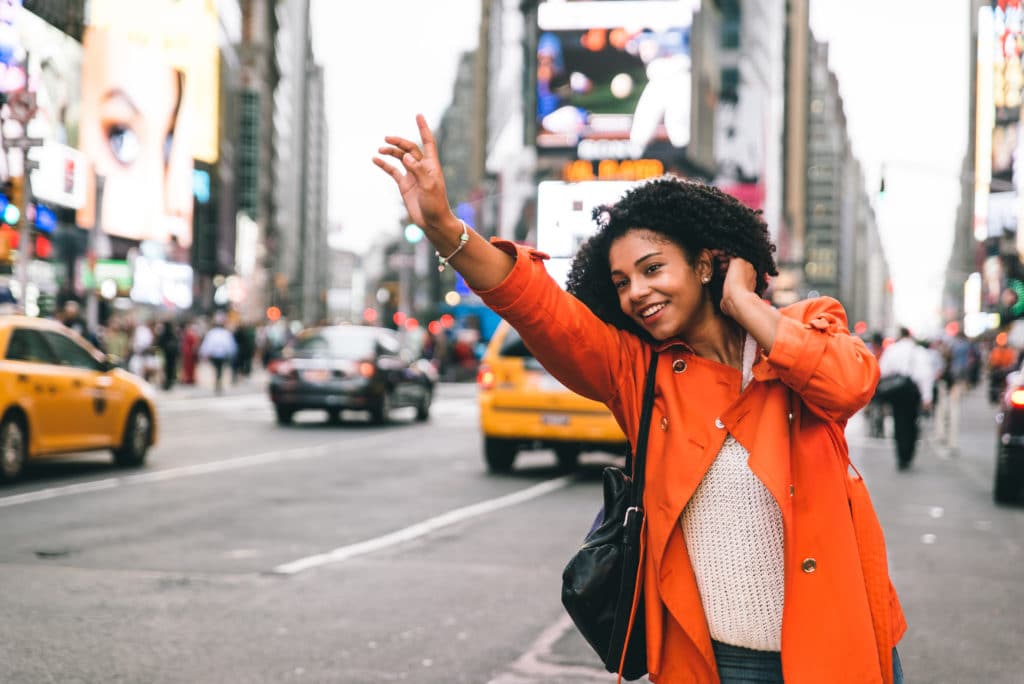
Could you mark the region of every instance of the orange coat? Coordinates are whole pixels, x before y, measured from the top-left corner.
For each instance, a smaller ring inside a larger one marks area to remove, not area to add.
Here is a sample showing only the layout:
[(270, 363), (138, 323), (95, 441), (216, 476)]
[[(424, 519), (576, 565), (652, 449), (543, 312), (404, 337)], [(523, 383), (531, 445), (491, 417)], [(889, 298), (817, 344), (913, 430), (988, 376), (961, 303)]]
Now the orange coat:
[[(870, 507), (864, 527), (870, 539), (857, 542), (848, 502), (845, 421), (870, 401), (879, 375), (877, 361), (859, 338), (849, 335), (844, 309), (835, 299), (821, 297), (784, 308), (772, 352), (755, 362), (751, 384), (741, 393), (740, 371), (697, 356), (682, 340), (661, 341), (647, 458), (645, 505), (647, 516), (643, 575), (650, 679), (663, 684), (711, 684), (719, 682), (710, 636), (678, 518), (730, 432), (748, 451), (750, 468), (771, 492), (781, 510), (784, 529), (785, 594), (782, 627), (782, 666), (786, 684), (856, 684), (892, 682), (891, 651), (907, 627), (889, 578), (880, 527)], [(497, 240), (496, 246), (518, 256), (514, 269), (498, 287), (479, 294), (492, 309), (511, 323), (547, 370), (575, 392), (608, 405), (632, 443), (636, 442), (644, 381), (652, 343), (600, 321), (586, 306), (562, 290), (548, 275), (541, 260), (547, 255)]]

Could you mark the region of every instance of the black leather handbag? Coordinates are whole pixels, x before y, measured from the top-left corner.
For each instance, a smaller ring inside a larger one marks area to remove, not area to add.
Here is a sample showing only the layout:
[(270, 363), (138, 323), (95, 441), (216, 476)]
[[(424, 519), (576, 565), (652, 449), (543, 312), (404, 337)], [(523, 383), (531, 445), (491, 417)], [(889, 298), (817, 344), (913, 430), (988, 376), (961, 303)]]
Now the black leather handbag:
[(582, 635), (601, 659), (607, 671), (620, 673), (626, 680), (635, 680), (647, 674), (645, 627), (642, 591), (638, 576), (641, 560), (641, 535), (644, 521), (643, 498), (646, 446), (653, 404), (657, 351), (653, 351), (645, 383), (639, 431), (632, 459), (631, 476), (618, 467), (606, 467), (603, 472), (604, 505), (585, 541), (565, 566), (562, 577), (562, 603)]

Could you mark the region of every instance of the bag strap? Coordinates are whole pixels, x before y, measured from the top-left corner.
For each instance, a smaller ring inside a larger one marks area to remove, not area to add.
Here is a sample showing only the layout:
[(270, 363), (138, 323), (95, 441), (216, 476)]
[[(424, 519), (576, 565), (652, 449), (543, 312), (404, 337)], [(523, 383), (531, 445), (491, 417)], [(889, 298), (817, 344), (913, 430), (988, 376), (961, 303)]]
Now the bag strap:
[(634, 507), (642, 506), (645, 475), (646, 452), (653, 405), (655, 381), (657, 367), (658, 351), (653, 349), (646, 378), (637, 441), (632, 462), (632, 473), (631, 502)]

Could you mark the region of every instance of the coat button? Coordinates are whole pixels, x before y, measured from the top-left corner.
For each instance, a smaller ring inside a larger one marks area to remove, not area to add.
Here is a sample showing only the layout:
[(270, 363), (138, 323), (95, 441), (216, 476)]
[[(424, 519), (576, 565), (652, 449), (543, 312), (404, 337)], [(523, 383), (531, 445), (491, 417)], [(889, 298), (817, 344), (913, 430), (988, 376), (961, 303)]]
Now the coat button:
[(720, 418), (716, 418), (715, 420), (715, 424), (716, 428), (721, 429), (723, 429), (725, 426), (723, 422)]
[(810, 557), (804, 559), (801, 565), (803, 572), (810, 574), (815, 572), (816, 568), (816, 559)]
[(672, 368), (675, 373), (681, 373), (685, 371), (687, 366), (685, 361), (681, 359), (677, 359), (672, 363)]
[(669, 422), (667, 418), (668, 417), (663, 417), (660, 422), (660, 427), (663, 431), (667, 431)]

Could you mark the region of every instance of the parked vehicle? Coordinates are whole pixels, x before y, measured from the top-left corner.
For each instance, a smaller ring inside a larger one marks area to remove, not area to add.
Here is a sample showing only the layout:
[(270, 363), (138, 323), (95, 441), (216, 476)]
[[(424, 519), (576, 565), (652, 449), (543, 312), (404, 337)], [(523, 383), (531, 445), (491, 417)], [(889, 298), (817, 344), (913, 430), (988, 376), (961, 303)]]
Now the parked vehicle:
[(1, 315), (0, 320), (0, 412), (0, 481), (18, 479), (29, 460), (78, 451), (111, 449), (116, 465), (135, 468), (144, 464), (148, 450), (157, 442), (157, 416), (153, 388), (141, 378), (118, 368), (101, 352), (79, 335), (57, 321), (16, 315)]
[(518, 333), (507, 322), (501, 321), (490, 340), (478, 373), (480, 419), (485, 463), (491, 472), (506, 472), (512, 469), (518, 451), (530, 449), (553, 449), (560, 467), (567, 470), (576, 467), (581, 451), (606, 451), (616, 454), (625, 454), (628, 444), (624, 434), (608, 408), (603, 404), (583, 397), (566, 388), (547, 372), (528, 350)]
[(337, 325), (305, 329), (284, 347), (279, 357), (268, 364), (270, 375), (269, 394), (275, 408), (277, 422), (283, 425), (290, 424), (297, 411), (308, 409), (325, 410), (332, 421), (339, 420), (343, 410), (368, 411), (373, 422), (380, 424), (388, 422), (392, 409), (414, 406), (417, 421), (428, 420), (437, 377), (436, 371), (431, 363), (414, 352), (394, 331), (380, 327), (357, 325)]
[(1006, 388), (1000, 400), (1000, 410), (996, 417), (998, 435), (994, 487), (993, 493), (995, 501), (1001, 503), (1011, 503), (1018, 500), (1024, 487), (1024, 373), (1015, 372), (1006, 377)]

